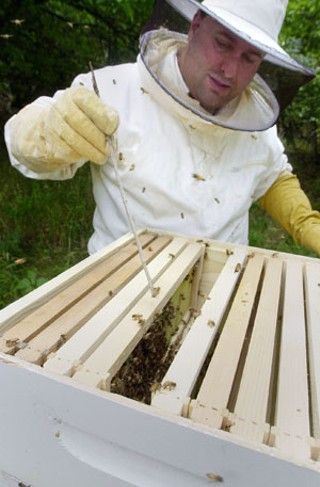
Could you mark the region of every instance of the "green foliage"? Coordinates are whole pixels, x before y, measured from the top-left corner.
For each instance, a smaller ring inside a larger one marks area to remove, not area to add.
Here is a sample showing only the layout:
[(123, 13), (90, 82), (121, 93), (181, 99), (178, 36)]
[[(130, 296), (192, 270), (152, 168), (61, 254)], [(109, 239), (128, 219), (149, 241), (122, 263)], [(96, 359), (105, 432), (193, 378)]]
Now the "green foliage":
[(77, 174), (73, 180), (67, 181), (34, 181), (24, 177), (10, 166), (5, 155), (0, 153), (0, 179), (6, 182), (0, 194), (0, 308), (13, 301), (87, 256), (87, 243), (92, 231), (92, 219), (94, 207), (92, 192), (91, 178), (89, 165), (84, 166)]
[(73, 0), (66, 1), (48, 0), (37, 1), (33, 0), (3, 0), (0, 5), (0, 68), (1, 72), (0, 93), (0, 110), (4, 119), (10, 110), (16, 110), (40, 95), (52, 95), (57, 89), (68, 86), (76, 74), (88, 70), (89, 61), (95, 66), (133, 60), (137, 55), (139, 34), (141, 27), (148, 17), (152, 6), (152, 0), (93, 0), (89, 1)]
[(291, 45), (291, 52), (296, 51), (297, 56), (301, 55), (312, 59), (313, 56), (316, 61), (316, 55), (319, 49), (320, 33), (319, 0), (291, 0), (288, 4), (287, 13), (282, 32), (282, 39), (284, 40), (285, 48)]
[[(319, 0), (290, 0), (288, 6), (286, 19), (282, 30), (281, 39), (283, 47), (296, 59), (312, 69), (317, 75), (320, 71), (319, 66), (319, 55), (320, 35)], [(316, 78), (301, 88), (291, 105), (286, 109), (281, 119), (281, 125), (286, 138), (296, 150), (300, 149), (304, 151), (308, 148), (311, 148), (309, 155), (311, 159), (315, 160), (318, 156), (318, 147), (320, 111), (320, 80), (317, 76)]]
[(317, 255), (294, 242), (292, 238), (281, 228), (272, 221), (260, 208), (256, 203), (251, 209), (250, 214), (250, 223), (249, 242), (251, 246), (273, 250), (280, 252), (284, 252), (293, 254), (302, 255), (313, 257), (317, 257)]
[(42, 277), (38, 277), (36, 272), (32, 270), (27, 270), (26, 273), (25, 277), (18, 281), (17, 285), (15, 286), (15, 290), (20, 291), (24, 294), (26, 294), (30, 292), (46, 282), (47, 282), (47, 279)]
[[(318, 257), (315, 253), (297, 244), (284, 230), (271, 220), (271, 218), (262, 211), (258, 204), (254, 204), (250, 212), (250, 230), (249, 235), (250, 245), (262, 248), (265, 248), (283, 252), (314, 257)], [(314, 176), (318, 173), (317, 162), (309, 162), (307, 165), (302, 154), (294, 152), (290, 152), (289, 157), (299, 178), (302, 187), (310, 199), (311, 204), (314, 209), (320, 209), (320, 179)]]

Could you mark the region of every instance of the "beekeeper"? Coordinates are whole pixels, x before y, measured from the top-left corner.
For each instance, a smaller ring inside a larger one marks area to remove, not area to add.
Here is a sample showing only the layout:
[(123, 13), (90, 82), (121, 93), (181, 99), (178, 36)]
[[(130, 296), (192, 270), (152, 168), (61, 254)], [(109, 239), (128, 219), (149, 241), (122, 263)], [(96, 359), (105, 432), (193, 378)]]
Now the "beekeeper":
[[(296, 241), (320, 254), (320, 214), (312, 210), (287, 159), (275, 125), (279, 112), (279, 103), (270, 88), (257, 72), (262, 62), (267, 62), (310, 76), (310, 71), (294, 60), (278, 45), (278, 36), (285, 14), (287, 1), (283, 0), (237, 0), (204, 0), (201, 4), (195, 0), (167, 0), (168, 4), (192, 22), (187, 35), (170, 30), (160, 29), (145, 32), (141, 38), (140, 53), (135, 63), (103, 68), (95, 71), (95, 80), (90, 72), (76, 77), (71, 88), (56, 93), (53, 98), (41, 97), (12, 117), (5, 126), (5, 137), (12, 165), (28, 177), (39, 179), (69, 179), (87, 162), (91, 161), (94, 197), (96, 204), (94, 219), (94, 233), (89, 242), (89, 253), (94, 252), (130, 230), (110, 154), (110, 134), (114, 136), (116, 151), (114, 155), (130, 211), (138, 228), (154, 228), (199, 237), (246, 244), (248, 237), (248, 212), (253, 202), (259, 200), (263, 208), (292, 235)], [(100, 98), (93, 90), (94, 80), (99, 88)]]

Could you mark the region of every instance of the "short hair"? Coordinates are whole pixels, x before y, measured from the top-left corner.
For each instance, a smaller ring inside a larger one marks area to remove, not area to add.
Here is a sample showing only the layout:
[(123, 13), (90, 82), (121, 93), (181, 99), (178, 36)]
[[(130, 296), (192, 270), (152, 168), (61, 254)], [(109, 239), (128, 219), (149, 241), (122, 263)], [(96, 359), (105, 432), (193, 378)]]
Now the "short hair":
[(198, 12), (200, 15), (202, 19), (208, 16), (208, 14), (202, 10), (200, 9), (199, 8)]

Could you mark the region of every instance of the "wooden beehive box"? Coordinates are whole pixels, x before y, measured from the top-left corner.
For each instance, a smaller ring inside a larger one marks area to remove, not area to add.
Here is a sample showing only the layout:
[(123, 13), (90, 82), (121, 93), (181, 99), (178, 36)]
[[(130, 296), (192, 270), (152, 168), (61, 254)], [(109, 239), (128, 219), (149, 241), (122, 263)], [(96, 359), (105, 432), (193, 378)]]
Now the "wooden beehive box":
[(235, 245), (228, 245), (143, 229), (139, 234), (150, 276), (160, 290), (156, 296), (151, 295), (133, 236), (128, 235), (62, 274), (0, 312), (0, 486), (64, 487), (171, 486), (195, 487), (222, 483), (235, 487), (320, 486), (320, 265), (318, 260)]

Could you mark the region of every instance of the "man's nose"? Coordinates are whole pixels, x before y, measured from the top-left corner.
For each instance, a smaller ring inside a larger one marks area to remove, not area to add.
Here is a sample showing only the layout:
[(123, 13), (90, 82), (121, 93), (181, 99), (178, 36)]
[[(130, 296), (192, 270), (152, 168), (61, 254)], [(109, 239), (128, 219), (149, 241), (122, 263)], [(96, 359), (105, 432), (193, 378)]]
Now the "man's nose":
[(229, 54), (222, 59), (220, 66), (220, 68), (223, 74), (226, 78), (231, 79), (235, 78), (237, 74), (239, 69), (240, 59), (235, 55), (231, 55)]

